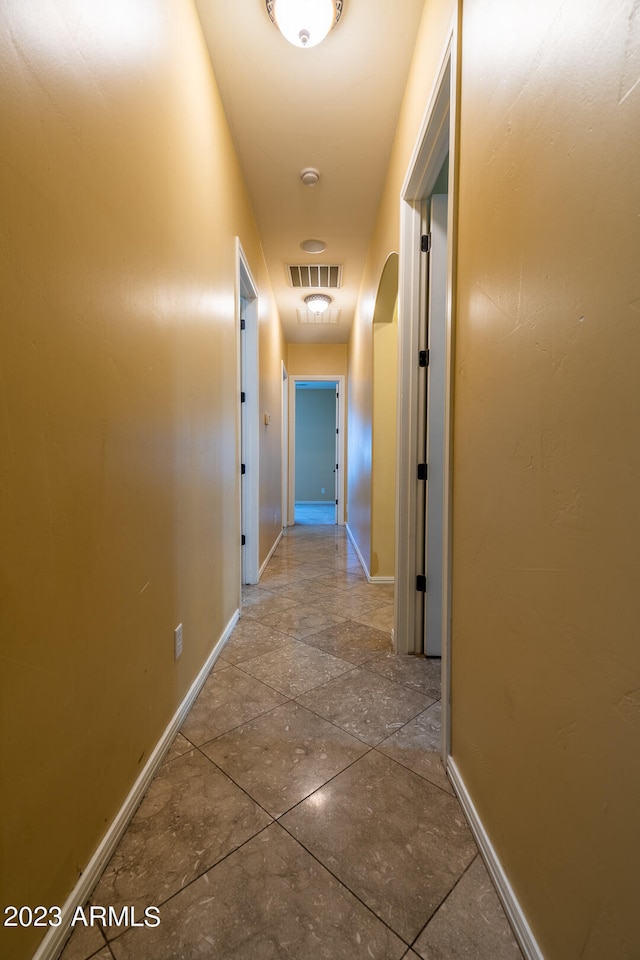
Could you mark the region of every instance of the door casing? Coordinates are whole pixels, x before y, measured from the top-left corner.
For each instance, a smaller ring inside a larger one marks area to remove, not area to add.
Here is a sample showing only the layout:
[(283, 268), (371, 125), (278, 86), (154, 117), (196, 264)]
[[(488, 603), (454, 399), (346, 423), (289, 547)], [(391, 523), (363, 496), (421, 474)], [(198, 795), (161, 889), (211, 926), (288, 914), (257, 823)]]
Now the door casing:
[(338, 386), (339, 401), (338, 408), (339, 431), (338, 436), (338, 472), (337, 487), (338, 491), (337, 522), (340, 526), (345, 524), (345, 472), (346, 461), (345, 456), (346, 424), (345, 379), (344, 375), (329, 374), (323, 375), (307, 376), (289, 374), (289, 478), (288, 482), (289, 492), (288, 518), (290, 523), (294, 523), (295, 507), (295, 409), (296, 383), (319, 382), (336, 382)]
[(445, 357), (429, 359), (443, 364), (445, 391), (443, 432), (444, 442), (443, 482), (441, 507), (443, 522), (442, 549), (442, 611), (441, 626), (443, 737), (442, 751), (445, 762), (450, 750), (450, 719), (451, 567), (451, 429), (454, 335), (454, 287), (456, 207), (456, 112), (458, 81), (458, 32), (456, 15), (451, 24), (438, 71), (401, 192), (399, 282), (397, 479), (394, 637), (397, 653), (422, 653), (422, 624), (416, 597), (416, 577), (420, 572), (420, 549), (417, 544), (416, 525), (420, 516), (417, 471), (420, 380), (419, 355), (419, 319), (427, 308), (427, 287), (425, 263), (420, 241), (423, 230), (425, 202), (430, 197), (447, 154), (449, 158), (446, 306)]

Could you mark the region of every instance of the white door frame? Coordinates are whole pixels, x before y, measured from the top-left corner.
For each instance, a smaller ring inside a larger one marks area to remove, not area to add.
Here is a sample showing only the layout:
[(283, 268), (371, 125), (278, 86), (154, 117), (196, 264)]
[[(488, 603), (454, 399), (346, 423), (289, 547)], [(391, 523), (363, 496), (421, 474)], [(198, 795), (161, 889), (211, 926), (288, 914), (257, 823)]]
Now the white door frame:
[(422, 643), (416, 600), (416, 578), (419, 573), (416, 540), (416, 518), (418, 514), (418, 484), (416, 480), (418, 431), (419, 359), (419, 318), (426, 309), (426, 289), (420, 241), (425, 201), (431, 194), (445, 158), (449, 153), (449, 227), (447, 242), (446, 356), (429, 360), (444, 363), (445, 389), (444, 432), (444, 481), (442, 493), (443, 540), (442, 549), (442, 644), (443, 759), (450, 753), (450, 679), (449, 675), (451, 630), (451, 409), (454, 337), (453, 318), (453, 282), (455, 238), (456, 185), (457, 21), (454, 17), (401, 193), (399, 281), (397, 476), (395, 599), (394, 634), (397, 651), (404, 654), (420, 651)]
[[(241, 584), (257, 584), (259, 577), (259, 378), (258, 355), (258, 292), (238, 237), (236, 239), (236, 321), (238, 352), (238, 382), (246, 397), (243, 403), (238, 396), (238, 434), (240, 438), (237, 468), (240, 496), (241, 537), (245, 536), (245, 543), (241, 548)], [(241, 331), (242, 300), (246, 301), (245, 329)], [(246, 470), (243, 476), (240, 468), (244, 462)]]
[(295, 523), (295, 412), (296, 384), (308, 382), (336, 382), (338, 386), (339, 399), (338, 408), (339, 412), (338, 457), (338, 491), (337, 523), (343, 526), (345, 522), (345, 491), (344, 472), (346, 464), (345, 455), (345, 444), (346, 426), (345, 411), (346, 407), (345, 398), (345, 375), (327, 374), (313, 376), (289, 375), (289, 505), (288, 516), (291, 524)]
[(282, 527), (286, 528), (289, 524), (289, 504), (288, 489), (289, 467), (289, 377), (285, 363), (282, 360), (282, 401), (281, 414), (282, 436), (282, 456), (281, 487), (282, 491), (281, 504)]

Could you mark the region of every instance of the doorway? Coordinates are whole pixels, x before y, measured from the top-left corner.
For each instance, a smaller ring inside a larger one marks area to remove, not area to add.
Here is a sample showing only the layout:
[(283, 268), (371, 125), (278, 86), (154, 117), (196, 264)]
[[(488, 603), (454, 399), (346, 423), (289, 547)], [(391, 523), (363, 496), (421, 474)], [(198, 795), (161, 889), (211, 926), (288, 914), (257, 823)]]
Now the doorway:
[(239, 411), (240, 463), (239, 468), (240, 490), (241, 585), (258, 583), (259, 575), (259, 441), (258, 350), (258, 311), (257, 290), (239, 241), (237, 241), (237, 272), (238, 276), (236, 313), (237, 317), (240, 394), (238, 399)]
[(317, 523), (344, 524), (345, 403), (344, 398), (344, 376), (312, 376), (290, 375), (289, 380), (289, 506), (288, 515), (290, 523)]
[(402, 190), (399, 295), (399, 383), (398, 435), (396, 593), (394, 630), (398, 652), (442, 657), (443, 754), (445, 761), (450, 749), (450, 591), (451, 489), (450, 448), (453, 339), (452, 321), (455, 181), (456, 27), (454, 23)]

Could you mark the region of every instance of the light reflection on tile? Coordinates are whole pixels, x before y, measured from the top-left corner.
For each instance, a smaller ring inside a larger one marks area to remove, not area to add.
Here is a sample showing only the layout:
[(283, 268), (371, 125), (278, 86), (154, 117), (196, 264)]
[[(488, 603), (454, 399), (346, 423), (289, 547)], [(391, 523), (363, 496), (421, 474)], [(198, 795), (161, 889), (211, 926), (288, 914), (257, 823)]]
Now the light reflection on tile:
[(205, 753), (256, 801), (274, 817), (278, 817), (368, 750), (365, 745), (330, 723), (311, 713), (295, 703), (289, 702), (258, 719), (216, 739), (202, 749)]
[(386, 923), (410, 944), (478, 852), (457, 800), (375, 751), (371, 751), (282, 818), (282, 825)]

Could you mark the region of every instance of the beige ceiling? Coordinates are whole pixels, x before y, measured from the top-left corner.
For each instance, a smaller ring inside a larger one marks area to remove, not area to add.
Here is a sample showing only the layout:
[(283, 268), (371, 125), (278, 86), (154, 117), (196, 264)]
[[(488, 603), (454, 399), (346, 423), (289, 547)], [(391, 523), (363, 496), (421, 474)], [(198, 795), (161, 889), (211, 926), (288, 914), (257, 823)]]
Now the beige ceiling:
[[(320, 46), (304, 50), (288, 44), (270, 21), (264, 0), (195, 0), (232, 133), (240, 157), (286, 337), (289, 342), (344, 342), (348, 340), (368, 247), (424, 0), (345, 0), (343, 14), (336, 28)], [(340, 313), (339, 324), (305, 325), (297, 322), (304, 292), (290, 288), (285, 266), (300, 263), (343, 264), (343, 287), (330, 293)], [(300, 242), (309, 239), (321, 239), (328, 245), (322, 255), (309, 255), (300, 250)], [(312, 166), (321, 171), (320, 183), (308, 188), (300, 180), (301, 169)]]

